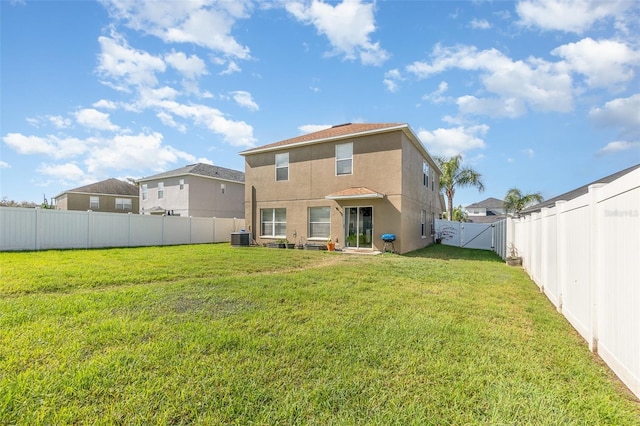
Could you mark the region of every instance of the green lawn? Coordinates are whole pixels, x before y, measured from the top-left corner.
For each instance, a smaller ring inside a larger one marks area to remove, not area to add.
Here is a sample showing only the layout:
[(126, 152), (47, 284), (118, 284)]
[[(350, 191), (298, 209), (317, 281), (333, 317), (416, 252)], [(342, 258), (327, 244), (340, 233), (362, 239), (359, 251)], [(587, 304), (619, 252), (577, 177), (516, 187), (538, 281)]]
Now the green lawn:
[(640, 405), (589, 351), (586, 345), (520, 269), (505, 266), (493, 253), (436, 246), (407, 255), (355, 256), (327, 252), (208, 245), (99, 250), (0, 253), (0, 424), (398, 424), (639, 425)]

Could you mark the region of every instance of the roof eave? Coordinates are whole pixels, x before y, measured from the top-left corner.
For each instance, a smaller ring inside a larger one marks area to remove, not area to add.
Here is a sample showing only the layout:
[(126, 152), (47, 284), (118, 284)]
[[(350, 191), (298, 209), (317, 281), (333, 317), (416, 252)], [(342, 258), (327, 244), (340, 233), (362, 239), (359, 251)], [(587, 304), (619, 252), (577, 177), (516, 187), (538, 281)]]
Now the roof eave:
[(369, 199), (381, 199), (385, 197), (385, 194), (376, 193), (374, 194), (368, 194), (346, 195), (341, 195), (333, 196), (331, 195), (325, 196), (325, 199), (334, 200), (346, 200)]
[(329, 142), (374, 134), (384, 133), (397, 130), (401, 130), (408, 127), (407, 123), (395, 126), (382, 128), (363, 131), (334, 136), (329, 137), (298, 142), (290, 144), (280, 145), (270, 147), (253, 149), (240, 152), (239, 155), (246, 156), (260, 153), (269, 152), (303, 146)]

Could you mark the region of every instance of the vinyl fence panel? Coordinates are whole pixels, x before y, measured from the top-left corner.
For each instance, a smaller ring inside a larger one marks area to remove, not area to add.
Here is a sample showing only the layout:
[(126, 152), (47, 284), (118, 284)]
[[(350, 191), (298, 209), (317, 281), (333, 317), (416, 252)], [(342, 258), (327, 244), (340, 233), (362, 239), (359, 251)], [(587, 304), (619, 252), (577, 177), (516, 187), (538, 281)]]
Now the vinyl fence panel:
[(0, 212), (0, 251), (23, 250), (76, 249), (116, 247), (151, 246), (201, 243), (230, 242), (231, 233), (244, 228), (244, 219), (226, 218), (200, 218), (93, 212), (68, 211), (56, 210), (1, 207)]
[(549, 299), (587, 341), (591, 350), (598, 354), (636, 395), (640, 396), (640, 292), (640, 169), (635, 169), (613, 182), (591, 185), (587, 194), (565, 201), (558, 201), (554, 206), (516, 220), (508, 219), (508, 245), (514, 245), (523, 259), (524, 268)]

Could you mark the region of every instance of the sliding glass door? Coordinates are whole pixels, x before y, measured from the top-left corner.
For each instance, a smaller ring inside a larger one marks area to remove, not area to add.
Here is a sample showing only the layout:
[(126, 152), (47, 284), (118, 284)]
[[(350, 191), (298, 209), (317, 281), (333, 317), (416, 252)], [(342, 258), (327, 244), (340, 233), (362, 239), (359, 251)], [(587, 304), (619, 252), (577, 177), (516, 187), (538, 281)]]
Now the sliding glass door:
[(344, 209), (345, 215), (345, 246), (353, 248), (372, 248), (373, 230), (373, 207), (348, 207)]

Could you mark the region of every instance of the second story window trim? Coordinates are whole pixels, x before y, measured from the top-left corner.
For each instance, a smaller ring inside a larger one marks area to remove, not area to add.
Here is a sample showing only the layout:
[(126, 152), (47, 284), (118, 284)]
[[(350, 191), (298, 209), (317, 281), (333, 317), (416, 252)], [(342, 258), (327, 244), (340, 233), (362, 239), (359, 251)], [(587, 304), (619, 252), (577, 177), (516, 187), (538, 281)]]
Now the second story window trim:
[(336, 175), (353, 175), (353, 143), (349, 142), (351, 143), (337, 144), (335, 149), (336, 167)]
[(148, 188), (147, 184), (142, 184), (141, 188), (142, 192), (142, 200), (147, 200), (148, 196)]
[(285, 153), (281, 153), (275, 154), (275, 169), (276, 181), (289, 181), (289, 153), (287, 152)]
[(157, 191), (157, 195), (158, 199), (160, 199), (164, 198), (164, 182), (159, 182), (158, 184)]

